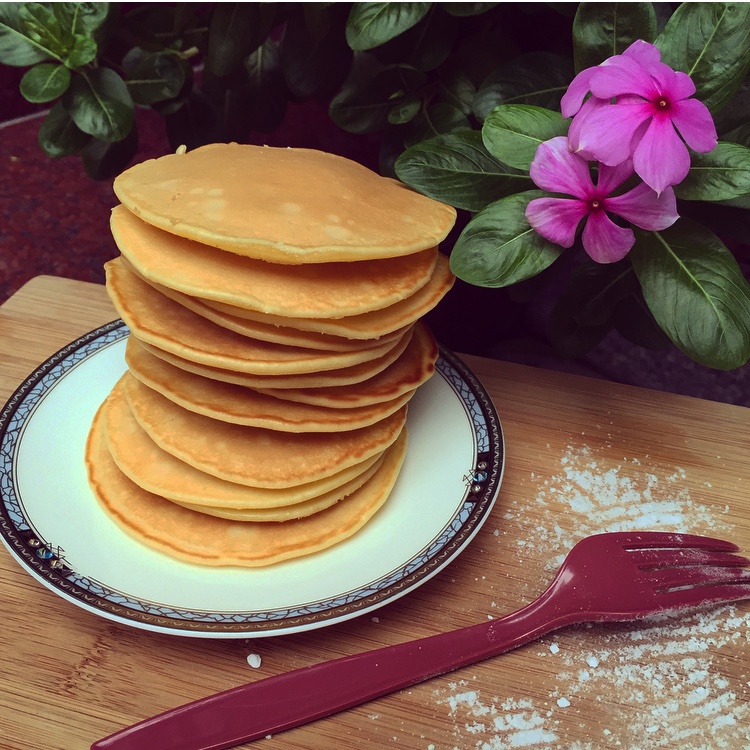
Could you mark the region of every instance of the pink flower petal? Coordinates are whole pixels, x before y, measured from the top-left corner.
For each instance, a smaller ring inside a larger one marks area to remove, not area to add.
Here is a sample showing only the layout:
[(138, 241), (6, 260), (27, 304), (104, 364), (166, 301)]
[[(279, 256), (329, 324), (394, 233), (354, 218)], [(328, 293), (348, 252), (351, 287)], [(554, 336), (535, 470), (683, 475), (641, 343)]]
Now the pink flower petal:
[(572, 247), (578, 225), (587, 212), (586, 204), (581, 201), (573, 199), (551, 198), (539, 198), (530, 201), (525, 212), (526, 219), (535, 231), (548, 240), (567, 248)]
[(643, 229), (657, 231), (665, 229), (672, 225), (679, 217), (676, 207), (676, 198), (672, 188), (666, 188), (659, 196), (643, 182), (637, 186), (620, 196), (608, 197), (603, 201), (603, 205), (606, 210), (618, 215)]
[(618, 165), (614, 166), (609, 166), (600, 162), (598, 171), (597, 192), (602, 196), (607, 196), (629, 178), (634, 172), (632, 161), (628, 159)]
[(672, 120), (675, 126), (690, 147), (700, 153), (706, 153), (712, 150), (717, 144), (717, 132), (710, 112), (704, 104), (696, 99), (687, 99), (674, 103), (671, 110)]
[(582, 234), (582, 240), (585, 251), (595, 261), (601, 263), (611, 263), (621, 260), (631, 249), (635, 241), (633, 230), (617, 226), (603, 211), (596, 211), (589, 216)]
[[(576, 153), (581, 152), (580, 143), (580, 131), (589, 117), (595, 112), (604, 107), (610, 106), (609, 100), (598, 99), (592, 96), (586, 100), (572, 121), (568, 131), (568, 135), (569, 145), (572, 151)], [(585, 152), (580, 154), (587, 159)]]
[(635, 40), (628, 48), (623, 51), (622, 55), (633, 59), (637, 62), (646, 67), (656, 63), (660, 62), (660, 50), (654, 45), (643, 40)]
[(538, 187), (548, 191), (566, 193), (583, 199), (594, 189), (587, 162), (570, 151), (568, 140), (565, 136), (560, 136), (544, 142), (539, 145), (536, 151), (535, 156), (530, 166), (530, 177)]
[(562, 116), (567, 119), (577, 113), (582, 105), (585, 97), (590, 89), (589, 84), (591, 76), (596, 70), (596, 67), (590, 67), (578, 73), (568, 87), (561, 100), (561, 108)]
[(588, 115), (578, 131), (578, 148), (594, 156), (598, 160), (613, 167), (631, 157), (631, 143), (634, 134), (640, 125), (653, 115), (651, 103), (633, 103), (621, 104), (617, 103), (602, 107)]
[(636, 94), (646, 99), (651, 99), (655, 91), (654, 81), (649, 74), (648, 69), (632, 58), (619, 56), (611, 59), (610, 64), (600, 66), (591, 77), (590, 85), (592, 94), (600, 98), (608, 99), (626, 94)]
[(636, 172), (646, 184), (658, 193), (682, 181), (688, 173), (690, 165), (690, 158), (687, 148), (677, 134), (669, 116), (654, 117), (635, 149), (633, 156), (633, 164)]
[(663, 96), (671, 102), (675, 102), (691, 96), (695, 93), (695, 86), (691, 78), (685, 73), (676, 71), (664, 63), (659, 63), (651, 67), (650, 72), (656, 84), (658, 91), (658, 96)]

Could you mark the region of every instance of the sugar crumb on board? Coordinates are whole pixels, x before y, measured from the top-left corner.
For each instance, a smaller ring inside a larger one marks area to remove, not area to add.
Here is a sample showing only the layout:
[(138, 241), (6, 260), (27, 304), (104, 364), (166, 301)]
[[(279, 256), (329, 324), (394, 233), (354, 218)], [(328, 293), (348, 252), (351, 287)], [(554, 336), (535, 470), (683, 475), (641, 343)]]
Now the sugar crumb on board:
[[(529, 659), (539, 658), (547, 674), (548, 696), (503, 692), (503, 684), (458, 680), (434, 689), (435, 706), (448, 714), (453, 746), (462, 750), (504, 750), (508, 748), (595, 750), (602, 748), (637, 748), (641, 750), (690, 746), (691, 750), (736, 750), (750, 747), (750, 670), (739, 679), (722, 672), (723, 649), (750, 644), (750, 612), (745, 605), (725, 605), (710, 609), (656, 616), (638, 624), (584, 625), (561, 632), (530, 647)], [(506, 500), (505, 523), (515, 525), (519, 553), (536, 560), (551, 577), (574, 542), (592, 533), (646, 529), (719, 535), (731, 532), (731, 527), (721, 516), (729, 510), (722, 506), (710, 507), (693, 498), (687, 487), (688, 472), (678, 467), (659, 477), (647, 470), (639, 459), (623, 459), (619, 465), (606, 464), (589, 448), (567, 447), (553, 477), (532, 476), (537, 495), (524, 501)], [(582, 741), (570, 737), (570, 720), (594, 704), (604, 726)], [(558, 507), (558, 519), (540, 527), (538, 508)], [(525, 512), (529, 505), (536, 505), (536, 514)]]

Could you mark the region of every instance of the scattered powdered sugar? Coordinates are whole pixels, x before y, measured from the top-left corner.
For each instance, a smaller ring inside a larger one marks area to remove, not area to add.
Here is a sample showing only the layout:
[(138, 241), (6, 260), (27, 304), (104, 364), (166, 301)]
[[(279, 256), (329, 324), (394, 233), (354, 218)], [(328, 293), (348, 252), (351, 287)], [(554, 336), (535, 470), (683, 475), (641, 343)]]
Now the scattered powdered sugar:
[[(638, 624), (586, 625), (558, 632), (554, 640), (542, 640), (529, 654), (548, 675), (545, 684), (551, 687), (547, 696), (502, 693), (502, 685), (462, 680), (434, 690), (436, 704), (448, 712), (454, 725), (452, 750), (503, 750), (510, 748), (597, 750), (603, 748), (651, 749), (689, 747), (693, 750), (750, 750), (750, 664), (737, 679), (737, 669), (723, 670), (723, 664), (735, 658), (739, 649), (750, 649), (750, 612), (745, 605), (725, 605), (711, 609), (657, 616)], [(532, 476), (538, 485), (535, 499), (507, 502), (506, 522), (515, 524), (514, 533), (525, 556), (535, 556), (551, 572), (557, 569), (567, 551), (582, 537), (597, 532), (653, 529), (722, 535), (732, 529), (721, 517), (723, 512), (694, 500), (686, 487), (687, 472), (677, 469), (665, 479), (646, 471), (637, 459), (624, 460), (620, 466), (600, 468), (590, 448), (568, 448), (562, 457), (558, 474), (542, 480)], [(573, 739), (569, 728), (584, 726), (576, 723), (576, 710), (603, 717), (596, 729), (584, 727), (585, 741)], [(537, 522), (539, 514), (524, 512), (531, 505), (553, 505), (556, 512), (542, 528)]]

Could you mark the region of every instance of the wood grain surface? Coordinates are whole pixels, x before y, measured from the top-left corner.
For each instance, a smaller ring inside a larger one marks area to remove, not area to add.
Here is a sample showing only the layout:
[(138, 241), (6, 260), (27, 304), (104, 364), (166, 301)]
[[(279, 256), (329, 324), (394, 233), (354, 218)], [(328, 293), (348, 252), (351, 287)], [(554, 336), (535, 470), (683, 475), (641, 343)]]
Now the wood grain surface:
[[(500, 415), (507, 445), (504, 481), (493, 513), (465, 552), (446, 569), (408, 596), (352, 621), (300, 634), (237, 640), (192, 639), (140, 630), (105, 620), (64, 600), (29, 576), (3, 546), (0, 552), (0, 749), (84, 750), (97, 738), (189, 700), (305, 665), (478, 622), (518, 609), (546, 588), (562, 556), (575, 541), (589, 533), (632, 528), (688, 531), (729, 538), (750, 552), (750, 410), (474, 357), (463, 357), (491, 394)], [(328, 719), (254, 743), (252, 747), (318, 750), (342, 747), (430, 750), (523, 748), (747, 748), (750, 744), (750, 602), (637, 624), (572, 627), (495, 659), (428, 682)], [(39, 363), (73, 339), (116, 316), (101, 286), (51, 277), (36, 277), (0, 308), (0, 396), (3, 402)], [(261, 659), (256, 669), (247, 660), (254, 653)]]

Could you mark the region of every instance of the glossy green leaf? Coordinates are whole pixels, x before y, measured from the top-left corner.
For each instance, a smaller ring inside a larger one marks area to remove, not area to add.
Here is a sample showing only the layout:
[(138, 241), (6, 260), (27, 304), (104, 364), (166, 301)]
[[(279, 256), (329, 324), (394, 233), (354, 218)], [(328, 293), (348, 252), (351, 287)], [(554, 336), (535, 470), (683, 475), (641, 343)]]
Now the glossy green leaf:
[(111, 69), (102, 67), (73, 77), (71, 83), (62, 100), (63, 104), (80, 130), (104, 141), (111, 142), (122, 140), (129, 134), (133, 124), (134, 114), (134, 104), (126, 85), (120, 76)]
[(634, 2), (630, 3), (617, 2), (611, 3), (586, 2), (579, 5), (573, 25), (574, 58), (577, 71), (599, 64), (609, 57), (620, 53), (639, 38), (652, 43), (657, 33), (656, 15), (653, 3)]
[(69, 29), (72, 34), (85, 34), (92, 35), (100, 29), (107, 20), (111, 10), (111, 3), (101, 2), (54, 2), (51, 9), (63, 28)]
[(708, 367), (724, 370), (740, 367), (750, 359), (750, 285), (744, 277), (734, 257), (717, 236), (699, 224), (683, 219), (664, 232), (637, 232), (637, 240), (630, 256), (648, 306), (661, 328), (678, 348), (694, 360)]
[(450, 257), (451, 268), (457, 277), (469, 283), (484, 287), (503, 287), (520, 282), (535, 276), (550, 266), (561, 254), (563, 248), (548, 241), (531, 228), (525, 217), (525, 209), (531, 199), (542, 196), (542, 191), (533, 190), (508, 196), (492, 203), (474, 216), (461, 233), (455, 244)]
[(500, 105), (488, 113), (481, 131), (484, 144), (488, 151), (499, 160), (515, 168), (527, 171), (540, 143), (550, 139), (567, 133), (569, 123), (557, 112), (529, 105)]
[(721, 142), (709, 153), (692, 155), (690, 170), (686, 179), (674, 188), (677, 197), (688, 200), (696, 200), (715, 201), (732, 199), (750, 193), (750, 148), (734, 143)]
[(49, 156), (53, 158), (59, 158), (79, 153), (91, 138), (77, 127), (64, 107), (58, 102), (51, 109), (45, 118), (39, 130), (38, 141), (40, 148)]
[(662, 60), (674, 68), (689, 74), (696, 86), (696, 96), (713, 111), (724, 106), (738, 89), (750, 67), (750, 3), (730, 3), (684, 2), (677, 9), (655, 42), (662, 53)]
[(523, 55), (501, 66), (486, 78), (479, 87), (474, 103), (474, 114), (482, 122), (495, 106), (503, 104), (524, 104), (559, 110), (561, 99), (574, 75), (572, 63), (566, 58), (548, 52), (540, 52)]
[(183, 57), (171, 52), (152, 52), (135, 47), (123, 59), (123, 67), (125, 71), (125, 82), (134, 101), (138, 104), (146, 106), (178, 97), (191, 74), (189, 63)]
[(23, 3), (0, 3), (0, 63), (15, 66), (28, 66), (51, 59), (59, 59), (35, 31), (29, 27), (27, 6), (37, 4)]
[(464, 131), (437, 136), (407, 149), (396, 161), (395, 170), (398, 178), (418, 191), (459, 208), (477, 211), (504, 196), (533, 187), (528, 175), (499, 162), (486, 151), (478, 131)]
[(359, 2), (352, 5), (346, 26), (346, 39), (351, 49), (362, 51), (375, 48), (391, 40), (415, 25), (427, 14), (432, 4), (428, 2)]
[(439, 77), (440, 90), (445, 101), (458, 109), (466, 116), (472, 115), (473, 103), (477, 92), (477, 88), (473, 83), (470, 78), (463, 70), (455, 69), (450, 69)]
[(71, 77), (70, 70), (63, 65), (51, 63), (40, 63), (27, 71), (22, 78), (20, 84), (20, 92), (28, 102), (40, 103), (49, 102), (63, 95), (70, 83)]

